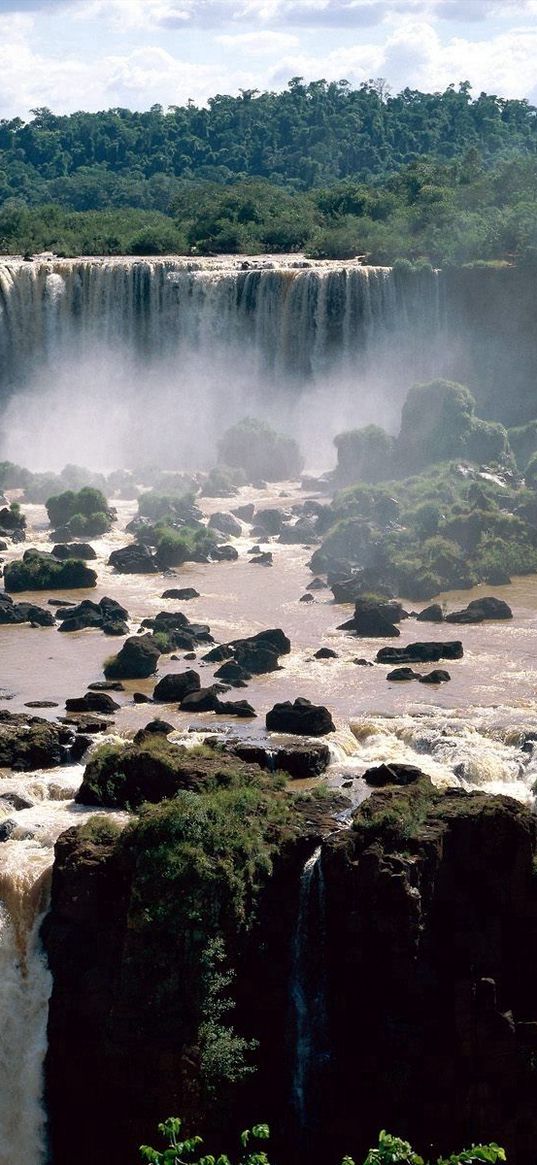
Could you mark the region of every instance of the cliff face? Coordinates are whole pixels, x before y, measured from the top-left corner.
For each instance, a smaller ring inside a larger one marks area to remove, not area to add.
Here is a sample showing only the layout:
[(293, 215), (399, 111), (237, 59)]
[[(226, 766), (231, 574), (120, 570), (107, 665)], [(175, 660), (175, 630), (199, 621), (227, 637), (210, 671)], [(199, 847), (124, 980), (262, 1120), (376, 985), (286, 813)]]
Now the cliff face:
[[(162, 984), (140, 977), (139, 936), (132, 924), (135, 856), (113, 842), (94, 844), (70, 829), (58, 842), (50, 913), (43, 932), (54, 979), (49, 1025), (48, 1098), (55, 1165), (71, 1165), (75, 1144), (78, 1165), (92, 1165), (103, 1156), (120, 1164), (135, 1161), (137, 1144), (152, 1139), (158, 1119), (183, 1113), (225, 1146), (242, 1122), (270, 1119), (279, 1160), (337, 1161), (345, 1150), (359, 1159), (384, 1126), (410, 1139), (423, 1152), (445, 1150), (492, 1138), (508, 1147), (510, 1165), (533, 1165), (537, 1123), (537, 1004), (534, 981), (537, 941), (536, 823), (533, 814), (508, 798), (438, 791), (421, 782), (409, 788), (379, 790), (360, 808), (352, 829), (325, 837), (334, 824), (317, 820), (281, 847), (260, 897), (257, 922), (248, 935), (228, 935), (236, 969), (234, 1026), (241, 1034), (259, 1039), (258, 1072), (235, 1092), (228, 1112), (201, 1113), (196, 1050), (187, 1026), (158, 1005)], [(300, 1131), (290, 1100), (295, 1063), (290, 982), (296, 971), (296, 933), (302, 868), (322, 835), (323, 919), (313, 918), (307, 936), (325, 998), (306, 998), (308, 1024), (312, 1032), (322, 1021), (326, 1048), (311, 1074), (306, 1099), (307, 1121)]]
[(331, 1074), (333, 1133), (340, 1146), (371, 1140), (382, 1126), (408, 1137), (423, 1153), (445, 1151), (481, 1140), (496, 1140), (508, 1148), (510, 1165), (531, 1165), (537, 1129), (537, 1076), (534, 1069), (537, 1035), (534, 971), (537, 942), (537, 884), (534, 872), (536, 825), (533, 815), (509, 798), (459, 792), (426, 794), (416, 787), (406, 790), (376, 792), (358, 815), (352, 831), (329, 842), (325, 854), (329, 940), (329, 997), (332, 1009), (333, 1059)]

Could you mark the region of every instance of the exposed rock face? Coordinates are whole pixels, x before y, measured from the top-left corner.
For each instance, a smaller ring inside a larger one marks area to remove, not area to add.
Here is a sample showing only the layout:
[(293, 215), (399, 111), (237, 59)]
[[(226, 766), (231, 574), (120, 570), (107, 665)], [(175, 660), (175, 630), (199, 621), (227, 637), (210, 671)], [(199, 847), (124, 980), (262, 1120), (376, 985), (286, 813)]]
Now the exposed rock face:
[(440, 604), (431, 604), (418, 613), (416, 617), (419, 622), (430, 622), (439, 623), (443, 622), (443, 611)]
[(270, 731), (311, 736), (321, 736), (336, 730), (330, 713), (325, 707), (315, 705), (305, 698), (298, 697), (292, 705), (289, 701), (275, 704), (266, 716), (266, 727)]
[(218, 512), (211, 515), (208, 522), (209, 528), (217, 531), (227, 536), (232, 536), (237, 537), (241, 535), (242, 529), (240, 522), (230, 513), (222, 512)]
[(269, 750), (260, 745), (245, 743), (227, 745), (228, 751), (246, 762), (258, 764), (262, 768), (269, 771), (285, 772), (294, 779), (305, 779), (321, 775), (326, 769), (330, 762), (330, 750), (326, 744), (314, 742), (306, 742), (299, 744), (287, 743)]
[(36, 605), (28, 603), (15, 603), (8, 594), (0, 593), (0, 625), (19, 624), (28, 622), (35, 626), (53, 626), (55, 621), (52, 613)]
[(68, 698), (65, 703), (66, 712), (90, 712), (111, 713), (118, 709), (119, 705), (107, 692), (101, 691), (89, 691), (82, 697)]
[(166, 674), (157, 684), (153, 693), (153, 699), (162, 702), (181, 702), (188, 693), (201, 689), (199, 674), (189, 668), (186, 672)]
[(143, 543), (133, 543), (113, 551), (108, 560), (108, 564), (121, 573), (155, 573), (158, 569), (156, 561), (150, 550)]
[(478, 623), (488, 620), (507, 620), (513, 617), (511, 609), (507, 603), (492, 596), (488, 596), (473, 600), (463, 610), (452, 612), (445, 617), (446, 623)]
[(377, 663), (402, 664), (424, 662), (437, 662), (442, 659), (458, 659), (463, 657), (463, 647), (460, 641), (435, 642), (421, 642), (413, 643), (401, 648), (385, 647), (379, 650), (376, 657)]
[(48, 768), (67, 763), (78, 758), (74, 754), (75, 737), (73, 729), (66, 726), (51, 723), (41, 718), (7, 713), (3, 711), (0, 716), (0, 767), (12, 768), (17, 771), (30, 771), (40, 768)]
[(141, 636), (133, 636), (128, 638), (117, 655), (113, 657), (105, 664), (104, 671), (107, 679), (146, 678), (155, 673), (161, 650), (152, 635), (148, 634)]
[(93, 627), (101, 629), (107, 634), (128, 634), (128, 627), (126, 621), (129, 617), (128, 611), (115, 600), (105, 595), (98, 603), (88, 600), (84, 600), (75, 606), (59, 609), (56, 616), (61, 622), (59, 630), (65, 632), (71, 632)]
[(63, 560), (77, 558), (85, 561), (96, 559), (97, 555), (94, 549), (89, 543), (78, 542), (72, 543), (59, 543), (54, 545), (52, 549), (53, 556), (59, 560)]
[(532, 868), (536, 849), (536, 822), (532, 813), (510, 799), (477, 793), (428, 791), (421, 781), (404, 790), (385, 789), (374, 794), (358, 812), (353, 830), (326, 843), (324, 866), (327, 901), (328, 998), (331, 1004), (332, 1055), (331, 1085), (326, 1083), (326, 1110), (331, 1112), (335, 1155), (345, 1145), (355, 1147), (358, 1129), (361, 1149), (372, 1141), (379, 1127), (397, 1128), (431, 1159), (451, 1146), (494, 1139), (506, 1147), (510, 1163), (530, 1165), (537, 1126), (536, 1105), (537, 1087), (531, 1067), (537, 1045), (537, 1009), (532, 971), (537, 943), (537, 886)]
[[(310, 1140), (307, 1159), (319, 1165), (350, 1151), (360, 1161), (382, 1126), (398, 1130), (432, 1159), (456, 1146), (494, 1139), (506, 1146), (510, 1165), (534, 1165), (537, 1113), (534, 1061), (537, 1050), (537, 1007), (534, 978), (537, 943), (536, 820), (531, 812), (508, 798), (459, 791), (439, 792), (419, 775), (409, 786), (380, 788), (359, 808), (352, 829), (334, 833), (334, 821), (323, 829), (310, 802), (304, 812), (315, 819), (309, 831), (281, 849), (259, 904), (259, 923), (247, 941), (229, 933), (238, 968), (235, 989), (238, 1029), (259, 1038), (258, 1069), (242, 1094), (239, 1114), (226, 1115), (223, 1127), (245, 1127), (262, 1110), (276, 1130), (275, 1148), (280, 1160), (299, 1160), (300, 1146), (288, 1107), (293, 1063), (289, 1034), (289, 992), (298, 909), (298, 892), (304, 863), (324, 835), (321, 857), (326, 915), (315, 942), (323, 962), (329, 1058), (322, 1065), (323, 1133)], [(146, 980), (135, 971), (141, 945), (132, 893), (137, 855), (109, 841), (96, 845), (71, 829), (57, 843), (51, 909), (43, 931), (54, 983), (50, 1012), (47, 1087), (55, 1165), (72, 1165), (72, 1146), (86, 1115), (90, 1089), (95, 1113), (77, 1147), (77, 1165), (95, 1165), (104, 1134), (116, 1165), (129, 1165), (138, 1144), (150, 1137), (162, 1112), (182, 1111), (199, 1126), (198, 1051), (179, 1037), (175, 1015), (183, 997), (174, 979), (174, 958), (160, 962), (157, 948)], [(319, 1000), (306, 1000), (313, 1026), (317, 1021)], [(155, 989), (155, 975), (168, 1003), (160, 1011)]]

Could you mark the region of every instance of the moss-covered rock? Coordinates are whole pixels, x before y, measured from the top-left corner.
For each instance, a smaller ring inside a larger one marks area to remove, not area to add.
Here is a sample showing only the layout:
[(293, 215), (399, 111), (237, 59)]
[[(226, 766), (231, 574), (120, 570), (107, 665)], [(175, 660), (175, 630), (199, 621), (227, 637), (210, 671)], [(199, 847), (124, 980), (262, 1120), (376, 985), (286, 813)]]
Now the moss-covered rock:
[(243, 470), (248, 480), (252, 481), (260, 478), (269, 481), (275, 481), (298, 477), (303, 465), (303, 460), (297, 443), (291, 438), (278, 433), (266, 424), (254, 418), (246, 417), (226, 431), (218, 443), (218, 456), (223, 465)]
[(97, 573), (80, 560), (70, 559), (60, 562), (50, 555), (30, 548), (23, 554), (23, 559), (7, 563), (4, 569), (4, 585), (7, 592), (11, 593), (36, 590), (80, 589), (93, 588), (97, 581)]

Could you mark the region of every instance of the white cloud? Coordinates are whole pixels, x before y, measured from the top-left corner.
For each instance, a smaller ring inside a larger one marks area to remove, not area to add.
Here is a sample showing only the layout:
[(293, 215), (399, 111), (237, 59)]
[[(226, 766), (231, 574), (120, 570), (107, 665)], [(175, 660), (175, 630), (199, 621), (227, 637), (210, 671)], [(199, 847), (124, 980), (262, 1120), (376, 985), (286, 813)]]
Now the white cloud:
[(299, 38), (294, 35), (280, 32), (267, 30), (256, 32), (217, 35), (214, 41), (226, 48), (245, 48), (251, 53), (264, 53), (289, 49), (299, 44)]

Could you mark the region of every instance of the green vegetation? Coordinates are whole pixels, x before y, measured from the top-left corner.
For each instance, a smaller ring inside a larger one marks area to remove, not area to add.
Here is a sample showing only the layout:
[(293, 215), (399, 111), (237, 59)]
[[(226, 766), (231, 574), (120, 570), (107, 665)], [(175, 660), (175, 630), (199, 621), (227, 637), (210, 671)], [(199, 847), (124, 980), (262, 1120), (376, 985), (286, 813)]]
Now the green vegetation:
[(447, 589), (470, 587), (481, 581), (495, 585), (509, 581), (510, 574), (528, 574), (537, 570), (537, 493), (519, 484), (491, 480), (470, 466), (449, 462), (429, 468), (419, 475), (375, 485), (358, 484), (337, 492), (328, 510), (323, 543), (312, 555), (312, 570), (344, 573), (356, 568), (364, 569), (364, 593), (395, 594), (416, 600), (426, 600)]
[(77, 492), (71, 489), (67, 490), (59, 495), (49, 497), (45, 504), (51, 525), (56, 529), (61, 529), (66, 537), (77, 536), (97, 537), (110, 530), (115, 513), (109, 509), (107, 498), (100, 490), (90, 486), (85, 486)]
[(239, 422), (226, 430), (218, 443), (218, 456), (224, 466), (242, 470), (250, 482), (259, 479), (270, 481), (277, 481), (297, 477), (303, 466), (303, 461), (298, 445), (293, 439), (278, 433), (265, 423), (255, 418), (245, 417)]
[(70, 559), (59, 561), (34, 549), (29, 549), (23, 554), (23, 559), (6, 563), (4, 570), (4, 586), (7, 593), (37, 590), (47, 590), (89, 588), (96, 585), (97, 577), (95, 572), (79, 559)]
[(537, 251), (537, 212), (535, 204), (537, 125), (534, 108), (526, 102), (481, 93), (474, 101), (468, 82), (433, 95), (408, 89), (394, 96), (383, 82), (368, 82), (353, 90), (347, 81), (306, 83), (296, 76), (282, 93), (243, 90), (240, 96), (217, 95), (202, 109), (191, 102), (164, 110), (157, 105), (142, 113), (122, 109), (58, 116), (41, 107), (26, 125), (20, 118), (0, 122), (0, 253), (19, 253), (52, 250), (60, 254), (167, 254), (307, 251), (313, 257), (344, 258), (365, 254), (373, 262), (424, 258), (434, 263), (534, 261)]
[[(227, 1156), (201, 1155), (202, 1138), (196, 1135), (180, 1140), (182, 1121), (178, 1118), (170, 1118), (158, 1126), (158, 1130), (167, 1143), (167, 1147), (162, 1152), (146, 1146), (140, 1148), (142, 1160), (153, 1165), (232, 1165)], [(379, 1135), (378, 1146), (369, 1150), (363, 1165), (424, 1165), (424, 1159), (412, 1149), (411, 1144), (383, 1130)], [(478, 1145), (438, 1160), (437, 1165), (478, 1165), (483, 1162), (492, 1165), (506, 1161), (505, 1151), (494, 1142), (487, 1145)], [(271, 1132), (267, 1125), (258, 1125), (240, 1134), (242, 1153), (237, 1165), (270, 1165), (266, 1152), (251, 1145), (252, 1140), (267, 1141)], [(345, 1157), (341, 1165), (355, 1165), (350, 1157)]]

